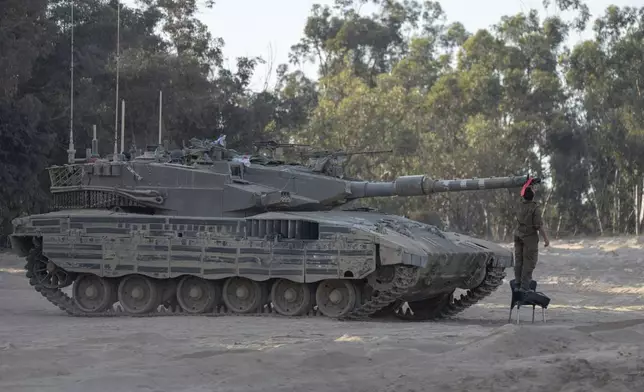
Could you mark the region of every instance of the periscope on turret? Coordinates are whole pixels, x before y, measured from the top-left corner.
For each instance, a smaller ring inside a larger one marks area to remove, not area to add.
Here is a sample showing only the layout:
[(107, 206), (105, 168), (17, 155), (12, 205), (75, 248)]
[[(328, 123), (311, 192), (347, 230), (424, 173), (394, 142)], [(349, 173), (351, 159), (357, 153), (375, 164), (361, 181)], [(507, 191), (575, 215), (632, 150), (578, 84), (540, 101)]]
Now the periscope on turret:
[[(442, 180), (422, 175), (401, 176), (390, 182), (346, 180), (339, 162), (346, 153), (303, 155), (300, 161), (285, 161), (286, 153), (277, 158), (269, 152), (248, 157), (226, 147), (224, 142), (193, 139), (179, 152), (159, 147), (129, 159), (95, 159), (49, 168), (52, 198), (51, 212), (16, 218), (11, 239), (14, 251), (27, 259), (26, 275), (31, 285), (52, 304), (75, 316), (153, 315), (164, 309), (167, 316), (175, 314), (174, 310), (194, 314), (229, 313), (244, 314), (267, 313), (277, 316), (317, 315), (347, 319), (375, 318), (389, 313), (404, 319), (439, 319), (456, 314), (490, 294), (502, 281), (506, 269), (513, 265), (513, 252), (491, 242), (442, 230), (434, 226), (378, 211), (347, 208), (351, 201), (362, 198), (426, 196), (436, 193), (519, 188), (527, 181), (527, 176)], [(466, 296), (456, 300), (453, 295), (457, 288), (468, 290)], [(71, 298), (61, 290), (72, 285)], [(271, 148), (290, 148), (294, 146), (271, 144)]]

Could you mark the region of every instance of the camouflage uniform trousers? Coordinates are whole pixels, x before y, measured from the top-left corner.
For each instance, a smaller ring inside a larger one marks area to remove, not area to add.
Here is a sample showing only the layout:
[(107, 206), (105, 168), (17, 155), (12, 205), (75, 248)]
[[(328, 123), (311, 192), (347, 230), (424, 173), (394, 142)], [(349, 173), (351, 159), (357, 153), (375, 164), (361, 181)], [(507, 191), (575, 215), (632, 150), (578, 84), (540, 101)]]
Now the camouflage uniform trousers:
[(528, 235), (530, 236), (520, 237), (516, 236), (514, 239), (515, 263), (514, 272), (515, 270), (515, 280), (517, 283), (517, 287), (523, 290), (529, 290), (532, 279), (532, 274), (536, 266), (538, 259), (538, 247), (539, 239), (538, 235)]

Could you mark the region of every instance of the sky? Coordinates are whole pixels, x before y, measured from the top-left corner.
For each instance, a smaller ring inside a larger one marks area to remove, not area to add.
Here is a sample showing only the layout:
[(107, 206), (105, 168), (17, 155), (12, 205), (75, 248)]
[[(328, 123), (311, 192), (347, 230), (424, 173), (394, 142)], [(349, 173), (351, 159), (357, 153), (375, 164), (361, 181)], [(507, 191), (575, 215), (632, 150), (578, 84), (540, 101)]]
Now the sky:
[[(213, 36), (223, 38), (225, 42), (224, 53), (229, 68), (234, 70), (236, 56), (261, 56), (266, 60), (272, 59), (273, 72), (269, 73), (268, 65), (258, 67), (250, 87), (254, 90), (262, 89), (269, 75), (268, 83), (271, 88), (275, 82), (274, 71), (279, 64), (288, 62), (288, 55), (291, 46), (297, 43), (303, 35), (304, 26), (314, 3), (332, 5), (334, 0), (218, 0), (212, 9), (202, 8), (199, 13), (200, 20), (206, 24)], [(552, 7), (544, 9), (541, 0), (439, 0), (449, 22), (460, 21), (470, 33), (496, 24), (503, 15), (511, 15), (521, 12), (527, 12), (532, 8), (537, 9), (542, 17), (556, 15), (567, 16), (571, 13), (562, 13)], [(619, 6), (642, 6), (642, 0), (585, 0), (591, 12), (591, 22), (596, 17), (603, 14), (607, 6), (613, 4)], [(568, 40), (569, 45), (592, 36), (591, 26), (583, 34), (573, 33)], [(317, 73), (317, 65), (306, 65), (300, 68), (309, 76), (315, 77)], [(132, 4), (135, 0), (122, 0), (127, 4)]]

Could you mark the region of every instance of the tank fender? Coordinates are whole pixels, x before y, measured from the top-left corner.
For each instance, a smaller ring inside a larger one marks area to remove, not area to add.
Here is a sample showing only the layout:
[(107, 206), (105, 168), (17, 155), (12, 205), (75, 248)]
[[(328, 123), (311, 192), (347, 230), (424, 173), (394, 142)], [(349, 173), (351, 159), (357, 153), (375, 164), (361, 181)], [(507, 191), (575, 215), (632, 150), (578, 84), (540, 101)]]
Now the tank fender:
[(414, 239), (403, 235), (393, 230), (379, 230), (369, 231), (374, 237), (374, 242), (379, 245), (380, 265), (392, 265), (401, 264), (426, 268), (429, 262), (429, 256), (423, 247)]
[(384, 247), (381, 243), (380, 250), (380, 260), (382, 265), (388, 265), (401, 264), (421, 267), (424, 268), (428, 265), (428, 256), (420, 254), (413, 253), (406, 250), (400, 246), (389, 246), (389, 244), (385, 244)]

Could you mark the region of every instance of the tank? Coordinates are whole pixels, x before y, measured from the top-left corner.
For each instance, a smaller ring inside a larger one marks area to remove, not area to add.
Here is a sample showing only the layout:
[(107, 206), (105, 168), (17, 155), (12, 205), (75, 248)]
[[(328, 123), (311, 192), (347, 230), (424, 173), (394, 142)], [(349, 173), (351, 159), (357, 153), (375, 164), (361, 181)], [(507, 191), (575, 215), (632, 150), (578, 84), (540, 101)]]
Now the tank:
[[(51, 212), (16, 218), (11, 239), (13, 251), (26, 259), (26, 275), (32, 287), (54, 305), (73, 316), (269, 315), (280, 317), (312, 316), (354, 320), (393, 316), (407, 320), (435, 320), (454, 315), (490, 295), (502, 282), (506, 269), (514, 265), (513, 253), (495, 243), (444, 230), (439, 227), (366, 208), (356, 207), (353, 202), (364, 198), (428, 196), (436, 193), (521, 188), (530, 176), (444, 180), (421, 175), (401, 176), (392, 181), (367, 181), (346, 178), (340, 162), (350, 154), (335, 152), (301, 155), (299, 160), (289, 161), (278, 153), (285, 145), (264, 146), (252, 155), (240, 155), (219, 140), (212, 141), (191, 140), (190, 146), (172, 152), (158, 146), (128, 160), (118, 154), (103, 160), (94, 153), (65, 165), (49, 167), (52, 201)], [(459, 299), (454, 297), (455, 289), (467, 290)]]

